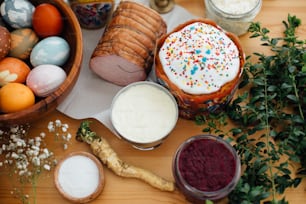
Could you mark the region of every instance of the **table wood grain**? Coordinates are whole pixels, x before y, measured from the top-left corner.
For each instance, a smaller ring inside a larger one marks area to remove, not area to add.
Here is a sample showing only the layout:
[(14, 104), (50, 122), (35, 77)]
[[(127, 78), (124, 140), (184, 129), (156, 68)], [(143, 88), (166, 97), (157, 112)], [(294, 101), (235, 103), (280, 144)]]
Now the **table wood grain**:
[[(152, 151), (140, 151), (133, 148), (129, 145), (115, 136), (106, 128), (94, 119), (91, 127), (97, 134), (102, 135), (107, 138), (120, 157), (130, 163), (150, 170), (169, 180), (173, 180), (171, 168), (172, 159), (176, 149), (188, 137), (202, 133), (202, 127), (189, 120), (179, 119), (174, 131), (170, 134), (168, 139), (157, 149)], [(179, 204), (188, 203), (179, 191), (172, 193), (159, 191), (140, 181), (133, 179), (122, 178), (115, 175), (105, 167), (105, 175), (106, 181), (104, 190), (100, 196), (91, 203), (116, 204), (128, 203), (139, 204), (147, 204), (174, 203)], [(283, 30), (282, 20), (286, 19), (288, 14), (295, 15), (301, 19), (303, 24), (297, 32), (301, 39), (306, 39), (306, 0), (263, 0), (263, 5), (261, 11), (255, 20), (260, 21), (262, 25), (270, 29), (272, 35), (278, 36), (282, 34)], [(66, 151), (59, 142), (55, 140), (54, 135), (48, 133), (47, 125), (49, 121), (54, 121), (58, 119), (69, 125), (68, 131), (74, 136), (76, 131), (80, 124), (80, 120), (76, 120), (68, 117), (57, 111), (53, 111), (50, 115), (32, 124), (29, 133), (29, 137), (33, 137), (38, 136), (41, 132), (45, 132), (47, 136), (45, 140), (49, 149), (55, 153), (57, 159), (59, 160), (68, 153), (81, 150), (90, 152), (88, 145), (79, 142), (72, 138)], [(41, 173), (37, 183), (36, 194), (36, 204), (62, 204), (69, 203), (67, 200), (63, 199), (56, 189), (53, 179), (53, 171)], [(0, 167), (0, 203), (5, 204), (12, 204), (21, 203), (19, 199), (14, 199), (13, 193), (15, 188), (20, 189), (24, 188), (24, 191), (30, 195), (30, 203), (34, 203), (32, 188), (28, 185), (22, 187), (18, 182), (14, 182), (14, 177), (7, 176), (10, 170)], [(205, 17), (205, 7), (204, 0), (176, 0), (175, 2), (197, 16), (201, 17)], [(286, 198), (293, 204), (300, 204), (306, 202), (306, 180), (297, 188), (293, 189), (288, 189), (285, 193)], [(246, 54), (249, 55), (253, 52), (258, 51), (262, 51), (258, 41), (249, 39), (248, 33), (240, 38), (242, 44)], [(227, 203), (225, 199), (219, 203)]]

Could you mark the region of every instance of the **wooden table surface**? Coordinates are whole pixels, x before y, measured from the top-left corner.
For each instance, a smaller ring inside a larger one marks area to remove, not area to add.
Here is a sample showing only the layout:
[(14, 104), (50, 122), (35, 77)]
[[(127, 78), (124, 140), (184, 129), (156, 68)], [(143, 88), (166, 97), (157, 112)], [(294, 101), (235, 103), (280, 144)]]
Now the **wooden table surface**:
[[(194, 135), (200, 134), (203, 127), (195, 125), (193, 121), (179, 119), (176, 127), (169, 137), (158, 149), (151, 151), (140, 151), (133, 148), (129, 145), (116, 137), (106, 128), (98, 122), (93, 120), (92, 129), (109, 140), (110, 143), (121, 157), (128, 162), (148, 169), (168, 179), (173, 180), (171, 168), (171, 164), (174, 153), (178, 146), (187, 138)], [(132, 179), (126, 179), (116, 176), (105, 167), (105, 172), (106, 182), (104, 190), (100, 196), (91, 203), (115, 204), (130, 203), (137, 204), (178, 203), (187, 203), (184, 197), (177, 191), (173, 193), (159, 191), (138, 180)], [(306, 0), (263, 0), (263, 6), (261, 11), (256, 20), (260, 21), (263, 25), (270, 29), (273, 35), (281, 35), (283, 28), (281, 21), (287, 18), (288, 13), (295, 15), (301, 19), (303, 24), (298, 31), (298, 35), (303, 39), (306, 39)], [(69, 118), (57, 111), (55, 111), (46, 117), (32, 124), (29, 133), (30, 136), (36, 136), (43, 132), (47, 134), (45, 141), (49, 149), (54, 152), (57, 159), (60, 159), (70, 152), (81, 150), (90, 151), (89, 147), (85, 144), (77, 142), (74, 138), (69, 141), (68, 149), (64, 150), (62, 146), (55, 140), (53, 135), (48, 133), (47, 126), (49, 121), (54, 121), (58, 119), (69, 125), (68, 131), (74, 136), (81, 121)], [(53, 179), (53, 170), (40, 175), (37, 185), (36, 191), (36, 203), (39, 204), (64, 204), (69, 202), (62, 198), (55, 187)], [(2, 167), (0, 170), (0, 204), (10, 204), (21, 203), (19, 199), (14, 199), (12, 192), (14, 192), (14, 185), (17, 185), (17, 189), (21, 188), (18, 183), (13, 183), (11, 177), (7, 176), (8, 170)], [(205, 16), (205, 9), (204, 0), (176, 0), (175, 2), (194, 14), (203, 17)], [(306, 180), (296, 189), (288, 189), (286, 192), (286, 198), (293, 204), (300, 204), (306, 202)], [(256, 41), (248, 39), (248, 34), (240, 37), (244, 49), (247, 55), (260, 50), (260, 45)], [(32, 188), (26, 185), (25, 190), (29, 195), (32, 195)], [(29, 203), (35, 203), (32, 196)], [(226, 203), (225, 199), (220, 203)]]

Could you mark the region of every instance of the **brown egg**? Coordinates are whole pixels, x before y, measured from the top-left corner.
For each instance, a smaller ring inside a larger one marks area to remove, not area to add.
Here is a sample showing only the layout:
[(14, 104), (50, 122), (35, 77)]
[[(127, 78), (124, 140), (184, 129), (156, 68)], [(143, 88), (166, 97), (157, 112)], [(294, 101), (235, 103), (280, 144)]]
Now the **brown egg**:
[(8, 29), (2, 26), (0, 26), (0, 60), (4, 58), (8, 53), (10, 49), (11, 43), (11, 41), (10, 32), (7, 30)]
[(17, 29), (11, 32), (11, 46), (10, 50), (8, 54), (9, 56), (18, 58), (24, 60), (28, 58), (29, 57), (32, 50), (32, 49), (38, 41), (39, 39), (35, 32), (32, 29), (28, 28), (19, 28), (21, 29)]

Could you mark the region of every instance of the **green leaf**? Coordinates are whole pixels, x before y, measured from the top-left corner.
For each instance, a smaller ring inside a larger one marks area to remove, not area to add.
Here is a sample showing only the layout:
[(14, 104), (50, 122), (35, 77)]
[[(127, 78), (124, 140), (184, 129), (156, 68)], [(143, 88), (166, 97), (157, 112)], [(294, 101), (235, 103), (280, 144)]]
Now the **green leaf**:
[(291, 161), (296, 162), (301, 162), (300, 158), (296, 155), (295, 154), (291, 154), (289, 158)]
[(266, 34), (270, 32), (267, 28), (262, 28), (262, 33)]
[(250, 189), (250, 185), (247, 183), (246, 182), (241, 190), (241, 191), (245, 193), (249, 193)]
[(289, 73), (293, 73), (297, 70), (296, 66), (289, 66), (288, 69)]
[(276, 137), (277, 136), (277, 132), (275, 130), (271, 130), (270, 133), (271, 138), (272, 137)]
[(287, 95), (287, 98), (294, 102), (298, 102), (298, 98), (294, 95)]
[(254, 84), (257, 85), (265, 85), (265, 79), (261, 78), (255, 78), (253, 81)]
[(306, 60), (306, 52), (304, 52), (303, 55), (303, 61), (305, 64)]
[(211, 132), (211, 128), (209, 127), (205, 127), (207, 128), (202, 129), (202, 132)]
[(260, 175), (266, 172), (269, 167), (268, 165), (266, 165), (262, 166), (257, 172), (257, 175)]
[(294, 181), (294, 187), (297, 187), (302, 181), (302, 179), (300, 178), (295, 178)]
[(270, 85), (269, 87), (268, 85), (267, 91), (272, 92), (274, 92), (279, 88), (275, 85)]
[(260, 33), (255, 33), (251, 35), (250, 38), (255, 38), (260, 36)]
[(292, 117), (292, 121), (296, 123), (305, 124), (305, 120), (299, 115), (293, 115)]
[(216, 123), (212, 121), (208, 121), (208, 125), (211, 129), (212, 128), (216, 129), (217, 128)]
[(284, 89), (286, 89), (293, 88), (292, 84), (289, 84), (285, 82), (281, 84), (281, 88)]
[(206, 199), (205, 204), (214, 204), (213, 201), (209, 200), (207, 200)]
[(278, 39), (274, 38), (271, 40), (271, 44), (275, 46), (278, 42)]
[(266, 143), (265, 143), (261, 141), (260, 141), (256, 143), (256, 146), (259, 147), (263, 148), (266, 147)]
[(239, 134), (242, 133), (242, 129), (238, 128), (232, 128), (230, 131), (232, 132), (234, 136)]

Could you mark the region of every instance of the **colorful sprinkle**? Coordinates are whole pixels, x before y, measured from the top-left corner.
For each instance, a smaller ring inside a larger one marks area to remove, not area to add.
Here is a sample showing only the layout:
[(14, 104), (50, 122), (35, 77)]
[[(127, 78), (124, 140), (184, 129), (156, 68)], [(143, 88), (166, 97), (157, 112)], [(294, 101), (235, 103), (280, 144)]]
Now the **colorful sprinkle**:
[(168, 36), (160, 50), (159, 55), (164, 70), (169, 79), (173, 82), (180, 88), (186, 92), (192, 94), (204, 94), (218, 91), (224, 84), (235, 78), (239, 71), (240, 62), (239, 59), (239, 52), (236, 46), (230, 38), (223, 32), (211, 25), (205, 24), (201, 22), (197, 22), (184, 27), (183, 29)]

